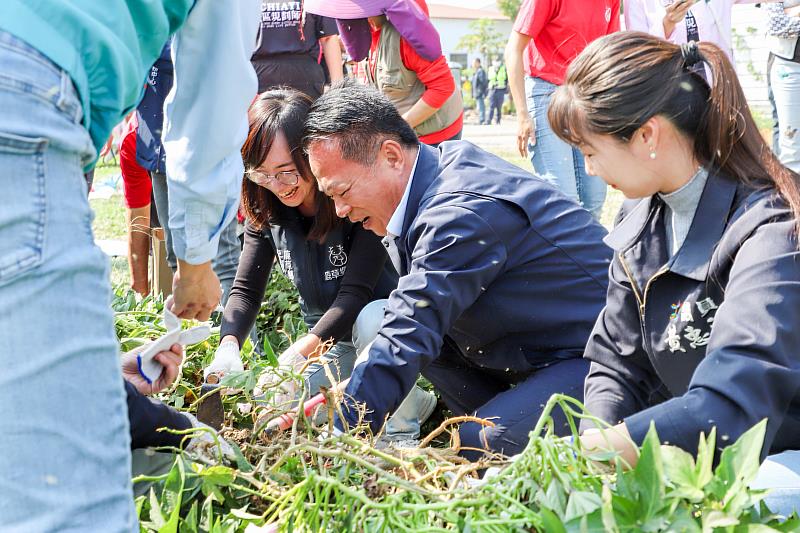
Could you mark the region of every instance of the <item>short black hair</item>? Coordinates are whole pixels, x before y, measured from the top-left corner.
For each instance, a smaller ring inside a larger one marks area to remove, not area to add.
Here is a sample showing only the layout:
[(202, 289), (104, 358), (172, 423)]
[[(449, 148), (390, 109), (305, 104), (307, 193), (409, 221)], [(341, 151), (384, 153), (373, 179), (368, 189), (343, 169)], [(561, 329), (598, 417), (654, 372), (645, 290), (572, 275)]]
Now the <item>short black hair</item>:
[(352, 80), (346, 79), (335, 84), (312, 105), (306, 118), (303, 139), (303, 147), (306, 152), (310, 143), (323, 140), (335, 140), (343, 158), (365, 165), (372, 164), (374, 156), (383, 141), (388, 139), (392, 139), (409, 148), (417, 146), (419, 141), (413, 129), (401, 116), (393, 104), (378, 90)]

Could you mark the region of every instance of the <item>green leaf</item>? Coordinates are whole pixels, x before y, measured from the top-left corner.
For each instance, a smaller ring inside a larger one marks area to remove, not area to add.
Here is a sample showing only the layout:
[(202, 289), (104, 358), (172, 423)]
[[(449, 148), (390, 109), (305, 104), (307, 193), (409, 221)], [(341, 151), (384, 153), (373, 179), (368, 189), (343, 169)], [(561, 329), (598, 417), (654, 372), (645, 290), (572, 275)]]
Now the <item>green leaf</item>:
[(550, 533), (566, 533), (566, 530), (562, 522), (556, 514), (547, 508), (543, 507), (539, 510), (543, 523), (543, 531)]
[(149, 495), (150, 508), (149, 517), (150, 525), (154, 528), (160, 528), (166, 523), (166, 516), (163, 514), (160, 503), (155, 493), (154, 488), (151, 488)]
[(694, 503), (700, 503), (704, 498), (704, 493), (697, 478), (697, 473), (694, 460), (690, 454), (679, 448), (672, 446), (662, 446), (661, 450), (665, 474), (668, 480), (674, 488), (669, 493), (670, 498), (683, 498)]
[(177, 533), (178, 526), (180, 521), (180, 509), (182, 501), (182, 494), (185, 476), (184, 465), (182, 458), (178, 455), (165, 481), (164, 488), (162, 492), (162, 506), (165, 504), (164, 512), (169, 514), (169, 520), (161, 526), (158, 531), (160, 533)]
[(639, 517), (642, 522), (646, 522), (656, 515), (663, 504), (665, 491), (664, 482), (664, 472), (661, 455), (661, 449), (654, 423), (651, 422), (651, 426), (644, 440), (638, 462), (633, 472), (637, 488), (640, 511)]
[(701, 533), (702, 529), (693, 514), (693, 510), (689, 508), (681, 506), (676, 511), (672, 513), (669, 519), (669, 522), (664, 529), (665, 533)]
[(617, 533), (619, 530), (615, 516), (613, 504), (613, 497), (610, 485), (604, 484), (602, 490), (602, 519), (605, 530), (611, 533)]
[(756, 476), (760, 465), (760, 455), (763, 445), (766, 428), (766, 418), (754, 426), (746, 432), (733, 444), (725, 448), (720, 457), (720, 462), (715, 471), (715, 478), (711, 483), (714, 495), (721, 499), (726, 511), (734, 516), (738, 516), (744, 509), (752, 505), (748, 486)]
[(559, 517), (563, 517), (566, 502), (564, 493), (558, 480), (553, 479), (546, 489), (544, 491), (540, 490), (537, 492), (536, 501), (544, 508), (554, 511)]
[(713, 467), (715, 450), (716, 434), (716, 428), (714, 426), (706, 439), (701, 432), (698, 448), (698, 452), (695, 464), (696, 478), (696, 486), (701, 489), (705, 489), (706, 485), (713, 479)]
[(203, 530), (208, 531), (212, 530), (214, 526), (213, 500), (210, 495), (203, 502), (201, 509), (201, 515), (199, 527)]
[(228, 486), (235, 480), (235, 473), (231, 468), (219, 465), (218, 465), (205, 468), (198, 473), (202, 477), (204, 482), (207, 483), (223, 486)]
[(578, 491), (570, 493), (564, 516), (564, 521), (569, 522), (575, 519), (592, 513), (598, 509), (603, 505), (603, 501), (597, 494), (583, 491)]
[(182, 521), (181, 528), (181, 533), (187, 532), (190, 533), (198, 533), (198, 501), (193, 501), (189, 511), (186, 516)]
[(247, 507), (245, 507), (230, 510), (230, 514), (235, 517), (243, 520), (254, 521), (262, 520), (263, 516), (259, 515), (255, 515), (246, 511)]
[(800, 531), (800, 517), (798, 517), (797, 513), (794, 513), (789, 519), (784, 522), (780, 524), (775, 525), (775, 529), (779, 531), (787, 533)]
[(712, 510), (702, 515), (703, 531), (709, 531), (715, 528), (734, 526), (740, 523), (739, 522), (738, 518), (719, 510)]
[[(742, 526), (735, 529), (735, 533), (781, 533), (782, 530), (773, 528), (767, 525), (763, 524), (749, 524)], [(797, 531), (796, 529), (791, 531)]]

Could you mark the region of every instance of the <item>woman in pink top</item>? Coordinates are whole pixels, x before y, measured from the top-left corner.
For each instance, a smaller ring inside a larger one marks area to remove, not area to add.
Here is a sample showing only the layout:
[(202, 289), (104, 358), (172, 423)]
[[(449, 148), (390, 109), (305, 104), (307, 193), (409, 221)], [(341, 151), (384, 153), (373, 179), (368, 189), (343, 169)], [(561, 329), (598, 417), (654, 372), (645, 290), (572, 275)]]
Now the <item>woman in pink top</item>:
[(676, 44), (682, 44), (691, 41), (707, 41), (719, 45), (733, 62), (731, 10), (734, 4), (755, 3), (759, 0), (626, 0), (624, 12), (626, 30), (642, 31), (665, 39)]

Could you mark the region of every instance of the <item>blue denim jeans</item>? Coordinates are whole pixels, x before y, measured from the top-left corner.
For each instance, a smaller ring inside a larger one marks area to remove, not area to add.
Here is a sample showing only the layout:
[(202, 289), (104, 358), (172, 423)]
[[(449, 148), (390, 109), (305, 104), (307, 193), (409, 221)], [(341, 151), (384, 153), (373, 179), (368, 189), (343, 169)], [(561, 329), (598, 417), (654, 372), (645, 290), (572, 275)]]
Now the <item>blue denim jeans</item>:
[(779, 146), (778, 152), (781, 163), (796, 172), (800, 172), (800, 64), (775, 56), (773, 60), (770, 75), (771, 86), (778, 118), (779, 134), (778, 140)]
[(486, 113), (485, 96), (480, 97), (476, 97), (475, 100), (479, 116), (479, 123), (483, 125), (486, 121)]
[[(237, 270), (241, 249), (240, 243), (236, 235), (237, 221), (235, 218), (221, 234), (219, 242), (217, 255), (212, 262), (212, 267), (220, 282), (222, 289), (221, 305), (225, 305)], [(169, 217), (169, 201), (166, 174), (151, 171), (151, 176), (153, 188), (153, 194), (160, 223), (164, 230), (167, 255), (167, 263), (174, 272), (177, 266), (177, 262), (172, 244), (172, 238), (168, 223)]]
[(529, 144), (528, 149), (535, 172), (551, 183), (568, 196), (583, 205), (596, 219), (600, 217), (605, 199), (607, 187), (603, 179), (587, 174), (582, 153), (556, 136), (549, 125), (547, 114), (551, 96), (557, 86), (544, 80), (527, 76), (525, 82), (527, 103), (530, 115), (535, 124), (535, 145)]
[(110, 304), (109, 260), (94, 242), (83, 167), (96, 153), (86, 129), (81, 125), (83, 115), (79, 99), (68, 75), (29, 45), (0, 30), (0, 186), (4, 195), (0, 209), (0, 382), (0, 513), (3, 531), (138, 531), (130, 477), (131, 460), (129, 426), (116, 337)]

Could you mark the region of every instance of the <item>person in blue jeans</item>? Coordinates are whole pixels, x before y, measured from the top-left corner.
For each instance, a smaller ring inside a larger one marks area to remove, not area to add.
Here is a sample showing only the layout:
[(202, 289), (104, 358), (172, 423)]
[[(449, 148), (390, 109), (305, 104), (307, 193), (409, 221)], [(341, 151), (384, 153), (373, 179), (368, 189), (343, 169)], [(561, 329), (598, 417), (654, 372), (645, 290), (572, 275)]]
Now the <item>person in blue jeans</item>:
[(588, 173), (580, 151), (559, 139), (553, 131), (547, 118), (551, 95), (563, 81), (568, 66), (586, 45), (598, 37), (619, 30), (620, 0), (586, 0), (582, 2), (562, 2), (558, 0), (529, 0), (524, 2), (516, 18), (505, 52), (510, 91), (516, 108), (518, 125), (517, 148), (522, 157), (529, 156), (535, 172), (549, 181), (567, 195), (577, 201), (597, 219), (601, 216), (607, 188), (601, 179)]
[[(137, 107), (138, 127), (136, 133), (136, 161), (150, 173), (152, 184), (152, 193), (158, 218), (165, 234), (166, 260), (168, 265), (174, 273), (177, 266), (169, 220), (169, 199), (166, 169), (166, 153), (161, 140), (163, 133), (163, 109), (165, 100), (173, 84), (174, 72), (171, 56), (171, 49), (169, 41), (163, 48), (159, 57), (150, 69), (142, 99)], [(212, 263), (214, 271), (220, 281), (222, 292), (222, 302), (225, 303), (235, 276), (239, 260), (240, 248), (237, 232), (237, 221), (235, 217), (220, 234), (218, 252)]]
[(479, 115), (479, 124), (482, 125), (486, 123), (486, 110), (485, 101), (488, 91), (488, 78), (486, 72), (481, 65), (481, 61), (478, 57), (474, 59), (473, 66), (474, 71), (472, 76), (471, 85), (472, 96), (475, 101)]
[(75, 0), (64, 2), (41, 0), (6, 0), (0, 3), (0, 181), (5, 196), (0, 214), (0, 379), (0, 473), (0, 510), (4, 531), (138, 531), (131, 481), (131, 441), (119, 354), (110, 302), (109, 261), (94, 242), (84, 171), (90, 169), (109, 132), (138, 102), (148, 70), (172, 33), (177, 80), (166, 109), (165, 130), (173, 235), (179, 268), (174, 281), (174, 311), (181, 317), (205, 320), (218, 304), (221, 290), (211, 267), (220, 232), (235, 216), (243, 167), (239, 150), (247, 130), (246, 110), (256, 91), (256, 77), (249, 60), (257, 30), (259, 1), (169, 0), (142, 2)]

